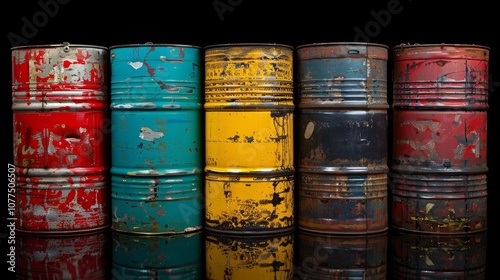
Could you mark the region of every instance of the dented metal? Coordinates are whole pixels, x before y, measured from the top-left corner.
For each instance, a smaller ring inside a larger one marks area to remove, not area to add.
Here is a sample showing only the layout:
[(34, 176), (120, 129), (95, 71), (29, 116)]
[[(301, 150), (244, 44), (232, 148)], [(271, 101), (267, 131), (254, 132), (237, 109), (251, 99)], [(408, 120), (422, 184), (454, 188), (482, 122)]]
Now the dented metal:
[(285, 45), (271, 44), (228, 44), (205, 47), (205, 143), (206, 199), (205, 224), (207, 229), (217, 231), (234, 231), (252, 233), (282, 231), (293, 228), (293, 179), (294, 175), (293, 126), (294, 111), (293, 94), (293, 48)]
[(488, 66), (489, 48), (484, 46), (452, 44), (432, 44), (428, 45), (402, 45), (394, 47), (393, 97), (393, 151), (391, 171), (392, 175), (392, 220), (394, 227), (414, 231), (436, 233), (461, 233), (482, 231), (486, 229), (487, 193), (486, 174), (488, 170), (487, 161)]
[(118, 231), (148, 234), (181, 233), (196, 231), (201, 229), (203, 172), (202, 161), (201, 115), (202, 109), (201, 89), (202, 84), (201, 71), (201, 50), (198, 46), (154, 44), (145, 44), (112, 46), (110, 50), (112, 75), (111, 80), (111, 99), (112, 141), (111, 150), (112, 228)]
[(298, 68), (297, 84), (298, 93), (297, 130), (296, 136), (298, 156), (297, 170), (298, 174), (298, 226), (302, 229), (316, 232), (352, 234), (381, 232), (388, 229), (388, 218), (387, 205), (388, 201), (387, 178), (388, 169), (387, 160), (387, 144), (388, 127), (387, 110), (389, 106), (387, 102), (387, 73), (388, 47), (383, 45), (352, 42), (354, 43), (328, 43), (304, 45), (297, 47)]
[(42, 233), (93, 230), (109, 226), (109, 180), (108, 176), (109, 166), (108, 154), (109, 136), (107, 99), (108, 65), (108, 49), (98, 46), (76, 45), (66, 43), (59, 45), (43, 45), (16, 47), (12, 49), (13, 145), (14, 162), (17, 172), (17, 213), (16, 228), (20, 231), (30, 231)]

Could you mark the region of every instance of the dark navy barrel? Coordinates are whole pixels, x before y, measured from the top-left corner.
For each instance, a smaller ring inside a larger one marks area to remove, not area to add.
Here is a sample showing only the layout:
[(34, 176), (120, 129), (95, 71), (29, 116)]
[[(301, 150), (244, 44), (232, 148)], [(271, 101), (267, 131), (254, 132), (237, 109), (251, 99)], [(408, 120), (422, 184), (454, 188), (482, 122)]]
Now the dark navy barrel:
[(200, 72), (201, 58), (201, 47), (184, 45), (142, 44), (114, 46), (110, 48), (111, 70), (111, 99), (112, 143), (111, 147), (112, 215), (112, 229), (123, 232), (152, 234), (192, 232), (201, 229), (203, 180), (202, 175), (202, 153), (201, 122), (202, 114), (201, 87), (202, 80)]
[(355, 234), (381, 232), (388, 229), (387, 198), (387, 142), (388, 126), (387, 111), (389, 107), (387, 101), (387, 70), (388, 48), (382, 44), (352, 43), (327, 43), (304, 45), (297, 47), (298, 67), (297, 83), (298, 91), (298, 104), (296, 136), (298, 159), (298, 227), (305, 230), (327, 233)]

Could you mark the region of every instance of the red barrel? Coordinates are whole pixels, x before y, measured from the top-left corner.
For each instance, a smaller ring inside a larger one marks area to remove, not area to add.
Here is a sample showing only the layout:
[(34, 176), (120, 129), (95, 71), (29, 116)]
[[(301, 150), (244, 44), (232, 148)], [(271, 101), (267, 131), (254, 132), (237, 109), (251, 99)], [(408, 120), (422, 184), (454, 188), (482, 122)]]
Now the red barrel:
[(108, 152), (108, 130), (109, 118), (107, 114), (107, 70), (108, 56), (106, 48), (97, 46), (75, 45), (66, 43), (59, 45), (24, 46), (12, 48), (13, 148), (13, 155), (18, 181), (16, 187), (16, 229), (20, 231), (47, 232), (70, 232), (99, 229), (109, 225)]
[(394, 227), (410, 231), (436, 233), (468, 233), (486, 230), (486, 206), (487, 142), (488, 74), (489, 48), (484, 46), (452, 44), (429, 44), (427, 45), (402, 45), (394, 48), (393, 97), (393, 153), (391, 170), (392, 214), (392, 223)]

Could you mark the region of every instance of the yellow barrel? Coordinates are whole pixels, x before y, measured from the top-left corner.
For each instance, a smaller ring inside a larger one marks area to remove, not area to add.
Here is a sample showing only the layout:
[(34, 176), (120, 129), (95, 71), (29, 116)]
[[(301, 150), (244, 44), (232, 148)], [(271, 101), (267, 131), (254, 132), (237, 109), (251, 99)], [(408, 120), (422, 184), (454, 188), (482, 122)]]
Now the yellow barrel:
[[(293, 151), (293, 47), (279, 44), (250, 44), (238, 43), (207, 46), (205, 50), (205, 160), (206, 184), (206, 226), (208, 230), (255, 232), (284, 231), (293, 225), (293, 199), (294, 156)], [(249, 215), (242, 213), (240, 203), (246, 204), (246, 211), (266, 215)], [(229, 186), (233, 194), (237, 193), (241, 196), (228, 196), (224, 189)], [(267, 201), (279, 201), (279, 203), (273, 202), (270, 210)], [(267, 221), (272, 216), (273, 222)]]

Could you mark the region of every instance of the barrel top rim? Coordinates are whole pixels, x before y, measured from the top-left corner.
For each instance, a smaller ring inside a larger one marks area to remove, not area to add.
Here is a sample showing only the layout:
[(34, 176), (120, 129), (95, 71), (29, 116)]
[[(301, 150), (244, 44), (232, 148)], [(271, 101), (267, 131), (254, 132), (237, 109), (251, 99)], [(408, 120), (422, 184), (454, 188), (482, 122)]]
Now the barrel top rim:
[(346, 46), (351, 45), (364, 46), (368, 46), (381, 47), (389, 50), (389, 46), (384, 44), (367, 42), (321, 42), (319, 43), (313, 43), (303, 44), (296, 47), (296, 49), (304, 48), (308, 47), (325, 46)]
[(186, 47), (198, 49), (202, 49), (202, 47), (197, 45), (188, 44), (176, 43), (154, 43), (148, 42), (146, 43), (139, 43), (121, 44), (113, 45), (109, 47), (110, 51), (112, 49), (122, 48), (141, 47)]
[(489, 46), (483, 45), (474, 44), (456, 43), (428, 43), (424, 44), (400, 44), (393, 47), (394, 50), (400, 49), (407, 48), (434, 47), (464, 47), (473, 48), (484, 49), (488, 50), (491, 48)]
[(99, 45), (83, 44), (76, 44), (63, 43), (59, 44), (43, 44), (25, 45), (12, 47), (11, 50), (29, 49), (33, 49), (46, 48), (46, 49), (51, 48), (62, 48), (66, 47), (75, 48), (94, 48), (99, 49), (108, 50), (108, 47)]
[(214, 44), (208, 45), (203, 48), (206, 50), (215, 48), (226, 47), (243, 47), (247, 46), (251, 47), (255, 46), (256, 47), (281, 47), (288, 48), (293, 50), (295, 48), (291, 45), (284, 44), (278, 43), (267, 43), (259, 42), (261, 43), (244, 42), (241, 42), (237, 43), (228, 43)]

